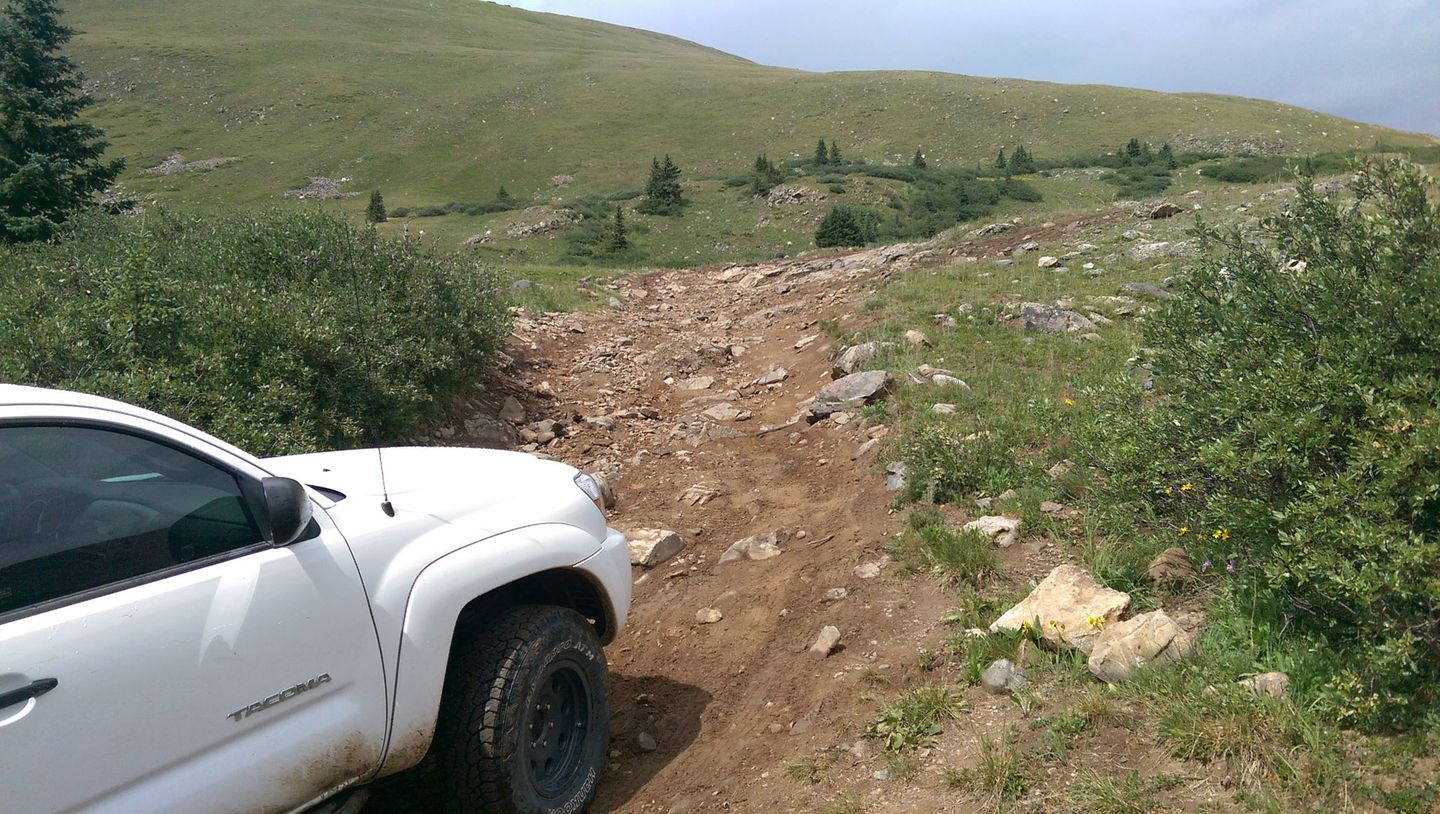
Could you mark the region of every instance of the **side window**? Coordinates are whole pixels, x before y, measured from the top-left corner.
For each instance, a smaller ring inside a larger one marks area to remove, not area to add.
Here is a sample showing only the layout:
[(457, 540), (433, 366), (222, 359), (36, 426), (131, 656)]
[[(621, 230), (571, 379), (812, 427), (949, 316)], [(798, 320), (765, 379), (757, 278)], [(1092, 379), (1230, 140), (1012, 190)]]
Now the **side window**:
[(146, 438), (122, 432), (78, 426), (0, 425), (0, 614), (256, 544), (262, 539), (233, 475), (187, 453)]

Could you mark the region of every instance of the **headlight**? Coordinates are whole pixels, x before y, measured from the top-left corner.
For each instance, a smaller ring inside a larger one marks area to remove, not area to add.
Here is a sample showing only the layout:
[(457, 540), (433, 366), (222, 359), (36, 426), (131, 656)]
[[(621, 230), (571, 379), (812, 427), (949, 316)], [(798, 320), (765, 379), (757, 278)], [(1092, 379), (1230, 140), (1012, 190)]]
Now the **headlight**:
[(588, 474), (582, 472), (575, 474), (574, 482), (587, 497), (603, 512), (604, 508), (604, 494), (599, 484)]

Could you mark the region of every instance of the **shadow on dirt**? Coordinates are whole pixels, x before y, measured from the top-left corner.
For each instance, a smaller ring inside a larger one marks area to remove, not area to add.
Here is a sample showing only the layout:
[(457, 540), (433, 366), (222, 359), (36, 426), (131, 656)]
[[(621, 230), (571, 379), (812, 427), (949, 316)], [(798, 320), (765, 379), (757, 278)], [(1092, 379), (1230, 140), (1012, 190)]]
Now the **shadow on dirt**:
[[(591, 812), (595, 814), (614, 811), (626, 806), (637, 792), (695, 741), (701, 730), (701, 716), (712, 700), (712, 694), (698, 687), (678, 682), (664, 676), (634, 676), (612, 673), (611, 690), (611, 754), (618, 752), (620, 757), (608, 759)], [(654, 738), (654, 750), (649, 752), (642, 750), (641, 733)]]
[[(701, 715), (712, 699), (711, 694), (697, 687), (677, 682), (663, 676), (629, 676), (611, 673), (611, 732), (609, 754), (619, 753), (619, 757), (607, 758), (595, 801), (589, 810), (593, 814), (615, 811), (625, 806), (638, 791), (691, 744), (699, 736)], [(376, 782), (370, 789), (370, 798), (363, 808), (363, 814), (428, 814), (433, 811), (428, 794), (417, 786), (419, 778), (403, 775)], [(645, 752), (641, 745), (641, 732), (654, 738), (654, 751)]]

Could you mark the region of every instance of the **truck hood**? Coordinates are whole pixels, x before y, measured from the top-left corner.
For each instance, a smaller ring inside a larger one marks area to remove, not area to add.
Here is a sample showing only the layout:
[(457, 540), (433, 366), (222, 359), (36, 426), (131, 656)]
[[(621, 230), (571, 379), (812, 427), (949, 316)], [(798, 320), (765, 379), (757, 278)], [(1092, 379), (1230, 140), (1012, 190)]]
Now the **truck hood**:
[(473, 525), (476, 534), (492, 534), (537, 523), (556, 522), (579, 526), (602, 540), (605, 534), (605, 519), (574, 483), (575, 468), (516, 452), (468, 448), (404, 447), (315, 453), (266, 459), (263, 464), (276, 475), (293, 478), (322, 492), (335, 503), (326, 509), (348, 537), (357, 524), (368, 527), (386, 494), (399, 517), (418, 514), (428, 516), (442, 523)]

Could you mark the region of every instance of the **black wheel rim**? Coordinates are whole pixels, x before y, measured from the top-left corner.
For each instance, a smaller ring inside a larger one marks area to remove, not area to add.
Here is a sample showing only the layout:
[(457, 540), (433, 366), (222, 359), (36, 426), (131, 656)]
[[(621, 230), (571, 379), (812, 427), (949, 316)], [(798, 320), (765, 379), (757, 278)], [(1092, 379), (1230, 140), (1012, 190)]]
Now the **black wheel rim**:
[(522, 760), (536, 791), (545, 797), (558, 797), (569, 791), (584, 764), (592, 701), (587, 680), (579, 666), (569, 662), (558, 662), (550, 666), (538, 684), (526, 712), (526, 719), (522, 734), (523, 753)]

